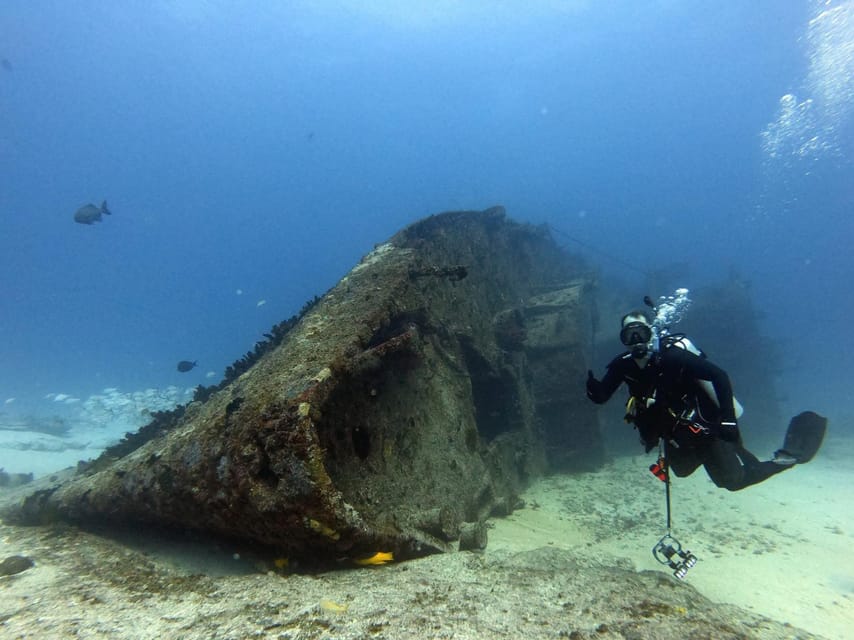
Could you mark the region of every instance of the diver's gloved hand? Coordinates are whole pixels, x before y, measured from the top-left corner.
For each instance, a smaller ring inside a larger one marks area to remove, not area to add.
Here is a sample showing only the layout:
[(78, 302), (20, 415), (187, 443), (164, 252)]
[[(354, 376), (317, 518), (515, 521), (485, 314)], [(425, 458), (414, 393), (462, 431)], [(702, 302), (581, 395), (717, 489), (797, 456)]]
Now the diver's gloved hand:
[(720, 425), (719, 435), (720, 439), (729, 442), (737, 442), (740, 438), (740, 433), (738, 427), (737, 422), (721, 422)]

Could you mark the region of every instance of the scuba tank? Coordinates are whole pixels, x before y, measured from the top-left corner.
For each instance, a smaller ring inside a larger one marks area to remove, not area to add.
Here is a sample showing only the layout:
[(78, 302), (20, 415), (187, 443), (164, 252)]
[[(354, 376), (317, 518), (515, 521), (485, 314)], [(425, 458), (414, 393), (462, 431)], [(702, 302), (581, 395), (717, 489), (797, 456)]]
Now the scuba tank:
[[(667, 349), (675, 347), (684, 349), (702, 358), (707, 358), (706, 354), (698, 347), (683, 333), (670, 333), (670, 326), (677, 323), (683, 319), (691, 302), (688, 296), (689, 290), (685, 288), (677, 288), (672, 296), (661, 296), (657, 305), (646, 295), (643, 300), (645, 304), (651, 308), (656, 315), (652, 325), (653, 332), (652, 349), (653, 353), (660, 353)], [(697, 380), (698, 385), (714, 404), (719, 407), (720, 403), (711, 382), (707, 380)], [(743, 413), (744, 409), (740, 402), (733, 395), (733, 407), (737, 420)]]

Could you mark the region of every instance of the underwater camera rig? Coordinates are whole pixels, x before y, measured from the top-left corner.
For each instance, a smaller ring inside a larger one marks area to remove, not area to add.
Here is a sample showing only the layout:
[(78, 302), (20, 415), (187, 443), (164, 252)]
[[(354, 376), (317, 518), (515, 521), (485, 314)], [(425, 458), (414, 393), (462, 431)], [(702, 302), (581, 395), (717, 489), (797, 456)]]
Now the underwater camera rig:
[(652, 550), (654, 556), (659, 563), (666, 565), (673, 570), (673, 574), (677, 579), (682, 580), (686, 577), (688, 570), (696, 564), (697, 560), (696, 556), (689, 551), (683, 550), (680, 542), (667, 533), (655, 545)]
[(689, 569), (697, 563), (697, 557), (688, 550), (683, 550), (681, 543), (671, 535), (672, 520), (671, 512), (670, 478), (668, 458), (664, 453), (668, 447), (664, 446), (659, 452), (659, 458), (657, 462), (650, 466), (650, 471), (665, 484), (666, 508), (666, 533), (659, 540), (652, 549), (652, 553), (657, 561), (673, 570), (674, 577), (680, 580), (684, 580)]

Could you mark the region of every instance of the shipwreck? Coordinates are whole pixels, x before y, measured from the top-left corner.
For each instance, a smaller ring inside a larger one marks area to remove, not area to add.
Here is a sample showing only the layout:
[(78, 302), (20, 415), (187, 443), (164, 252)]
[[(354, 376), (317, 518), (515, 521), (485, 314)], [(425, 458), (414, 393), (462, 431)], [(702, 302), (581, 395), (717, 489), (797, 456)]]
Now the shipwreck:
[(603, 463), (604, 453), (595, 408), (583, 395), (592, 322), (591, 277), (583, 262), (559, 247), (546, 228), (509, 220), (501, 206), (482, 211), (449, 212), (422, 219), (376, 247), (335, 286), (309, 306), (272, 347), (204, 397), (185, 406), (170, 425), (81, 467), (70, 477), (43, 486), (8, 509), (4, 517), (20, 523), (68, 521), (80, 524), (127, 522), (191, 529), (274, 547), (289, 557), (354, 558), (381, 550), (400, 558), (486, 545), (484, 519), (511, 512), (527, 482), (548, 472), (594, 469)]

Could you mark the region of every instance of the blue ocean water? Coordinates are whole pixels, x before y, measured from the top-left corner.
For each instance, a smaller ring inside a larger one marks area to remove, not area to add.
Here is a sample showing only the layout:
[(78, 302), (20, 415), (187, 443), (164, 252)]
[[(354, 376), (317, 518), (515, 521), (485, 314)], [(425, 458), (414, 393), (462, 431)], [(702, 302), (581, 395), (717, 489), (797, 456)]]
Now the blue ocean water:
[[(272, 326), (333, 285), (374, 245), (420, 217), (442, 211), (504, 205), (513, 218), (553, 226), (570, 249), (584, 253), (594, 265), (639, 290), (625, 305), (634, 308), (644, 292), (645, 272), (689, 264), (682, 287), (720, 282), (733, 268), (750, 280), (765, 332), (782, 347), (786, 359), (779, 383), (790, 413), (808, 407), (829, 415), (836, 425), (851, 425), (849, 356), (854, 352), (852, 277), (854, 118), (854, 1), (655, 2), (361, 2), (87, 1), (5, 1), (0, 7), (0, 329), (0, 412), (7, 418), (68, 412), (108, 389), (132, 391), (212, 384)], [(114, 214), (89, 227), (73, 222), (77, 208), (106, 200)], [(199, 362), (190, 373), (179, 373), (174, 365), (184, 359)]]

